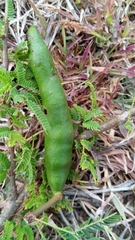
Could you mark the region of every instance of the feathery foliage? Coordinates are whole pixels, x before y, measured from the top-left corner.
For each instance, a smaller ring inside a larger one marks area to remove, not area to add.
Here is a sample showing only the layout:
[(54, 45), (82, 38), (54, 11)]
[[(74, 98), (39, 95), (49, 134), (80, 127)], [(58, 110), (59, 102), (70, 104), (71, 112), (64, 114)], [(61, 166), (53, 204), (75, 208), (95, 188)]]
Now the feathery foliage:
[(81, 169), (84, 170), (86, 169), (87, 170), (89, 169), (90, 170), (92, 175), (94, 179), (95, 184), (98, 184), (98, 177), (97, 172), (95, 168), (98, 164), (98, 162), (94, 160), (87, 154), (83, 151), (80, 162)]
[(12, 80), (10, 76), (10, 73), (4, 69), (5, 68), (0, 67), (0, 94), (4, 94), (5, 93), (10, 89)]
[(0, 240), (16, 240), (14, 239), (19, 240), (25, 239), (28, 240), (34, 240), (34, 234), (31, 226), (28, 225), (23, 221), (20, 222), (20, 225), (18, 225), (18, 223), (14, 221), (10, 221), (6, 220), (3, 225), (4, 225), (4, 229), (1, 236), (0, 235)]
[(14, 160), (18, 162), (17, 166), (15, 170), (16, 170), (16, 173), (22, 172), (26, 170), (30, 164), (31, 160), (31, 150), (25, 147), (20, 154), (18, 152), (17, 156), (18, 157)]
[(82, 125), (82, 126), (86, 128), (86, 129), (90, 129), (94, 131), (96, 131), (100, 129), (100, 125), (96, 120), (92, 120), (98, 118), (96, 117), (101, 117), (102, 115), (101, 110), (99, 108), (95, 108), (89, 111), (84, 109), (76, 104), (74, 104), (74, 107), (80, 115), (80, 119), (81, 117), (83, 122)]
[(50, 131), (50, 127), (51, 128), (46, 116), (45, 115), (41, 109), (33, 102), (31, 100), (27, 100), (28, 107), (30, 108), (35, 115), (42, 126), (45, 132), (47, 133)]
[(16, 240), (20, 240), (24, 239), (28, 240), (31, 239), (29, 240), (34, 240), (34, 235), (31, 227), (24, 222), (23, 223), (22, 221), (20, 226), (16, 225), (15, 231), (17, 235), (16, 238)]
[(9, 20), (13, 20), (14, 18), (15, 12), (13, 4), (13, 1), (11, 0), (7, 0), (6, 2), (7, 6), (6, 4), (7, 8), (7, 19)]
[[(51, 225), (51, 224), (44, 221), (40, 220), (37, 219), (37, 221), (41, 222), (45, 225), (51, 227), (57, 231), (62, 238), (64, 240), (82, 240), (85, 235), (85, 240), (100, 240), (100, 238), (95, 238), (96, 233), (99, 232), (104, 232), (106, 228), (107, 231), (108, 223), (115, 223), (121, 219), (121, 217), (115, 213), (113, 214), (103, 218), (101, 217), (94, 221), (91, 219), (89, 219), (86, 221), (74, 231), (73, 229), (69, 227), (65, 227), (61, 228), (57, 227), (57, 225)], [(108, 235), (111, 236), (112, 236), (112, 232), (109, 228)], [(118, 237), (116, 238), (120, 240)], [(113, 239), (115, 239), (114, 237)]]
[[(91, 91), (91, 98), (92, 102), (91, 109), (90, 111), (84, 109), (76, 104), (74, 104), (74, 108), (77, 112), (80, 115), (79, 120), (82, 119), (82, 127), (86, 129), (89, 129), (93, 131), (98, 131), (100, 128), (100, 123), (95, 119), (100, 118), (101, 118), (102, 114), (101, 110), (98, 108), (95, 91), (94, 87), (91, 83), (87, 82), (87, 85), (90, 87)], [(99, 183), (98, 182), (98, 178), (97, 174), (96, 167), (98, 164), (97, 160), (92, 159), (90, 156), (89, 152), (91, 148), (97, 140), (97, 136), (95, 136), (89, 140), (82, 139), (80, 142), (81, 145), (76, 144), (76, 146), (80, 153), (81, 152), (80, 166), (82, 170), (90, 170), (92, 175), (94, 179), (95, 184)], [(76, 117), (77, 115), (76, 113), (76, 115), (74, 114)]]
[(24, 137), (19, 133), (15, 130), (14, 130), (10, 131), (10, 133), (8, 143), (10, 147), (12, 147), (16, 145), (17, 144), (20, 146), (24, 146), (24, 145), (26, 141)]
[[(1, 38), (3, 34), (3, 29), (4, 21), (1, 17), (0, 20), (0, 49), (2, 46), (2, 39)], [(2, 51), (0, 51), (0, 57), (2, 55)]]
[(7, 220), (4, 222), (4, 230), (1, 237), (0, 238), (2, 240), (11, 240), (12, 238), (13, 231), (14, 225), (13, 223)]
[(18, 60), (16, 64), (16, 71), (17, 79), (19, 84), (23, 83), (24, 80), (25, 82), (25, 74), (22, 62)]
[(2, 182), (6, 177), (7, 172), (10, 166), (10, 162), (6, 155), (1, 152), (0, 153), (0, 182)]
[(21, 42), (17, 45), (17, 46), (15, 50), (15, 53), (13, 55), (13, 59), (17, 60), (15, 61), (22, 60), (26, 60), (28, 57), (28, 49), (29, 51), (27, 41), (23, 41)]
[(38, 92), (38, 88), (36, 82), (31, 80), (32, 79), (27, 79), (25, 75), (26, 71), (25, 67), (26, 67), (19, 59), (16, 64), (16, 74), (18, 82), (18, 85), (23, 87), (25, 89), (29, 91), (36, 92), (36, 93)]
[(9, 127), (0, 127), (0, 136), (1, 138), (6, 137), (8, 137), (10, 132), (10, 131)]
[(25, 145), (22, 149), (22, 151), (16, 154), (16, 158), (14, 160), (16, 161), (17, 165), (16, 169), (15, 170), (16, 174), (18, 174), (23, 173), (24, 177), (24, 178), (28, 178), (29, 185), (33, 180), (34, 180), (36, 168), (36, 151), (29, 147)]
[(92, 101), (91, 108), (93, 110), (98, 108), (98, 106), (96, 98), (96, 92), (94, 87), (92, 83), (88, 82), (86, 82), (86, 85), (90, 87), (91, 93), (90, 97)]

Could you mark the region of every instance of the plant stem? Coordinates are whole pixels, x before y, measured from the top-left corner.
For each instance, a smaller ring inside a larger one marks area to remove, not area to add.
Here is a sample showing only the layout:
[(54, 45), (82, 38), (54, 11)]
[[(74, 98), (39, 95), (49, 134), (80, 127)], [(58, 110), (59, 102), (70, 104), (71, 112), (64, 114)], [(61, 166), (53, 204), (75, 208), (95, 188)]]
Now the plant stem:
[(131, 116), (129, 117), (135, 116), (135, 107), (133, 107), (132, 110), (126, 111), (120, 115), (118, 115), (107, 121), (102, 123), (99, 130), (95, 131), (89, 130), (84, 130), (81, 134), (76, 137), (77, 140), (86, 139), (88, 139), (92, 137), (110, 129), (126, 122), (127, 121), (129, 116)]
[(32, 214), (36, 215), (34, 216), (37, 217), (43, 212), (50, 208), (52, 205), (61, 200), (62, 200), (62, 193), (60, 192), (58, 193), (57, 193), (50, 199), (44, 204), (40, 207), (32, 212)]
[(3, 52), (2, 56), (3, 60), (2, 59), (3, 63), (3, 66), (7, 71), (8, 67), (8, 55), (7, 40), (8, 30), (8, 26), (7, 11), (7, 4), (5, 4), (5, 13), (4, 28), (4, 33), (2, 37)]

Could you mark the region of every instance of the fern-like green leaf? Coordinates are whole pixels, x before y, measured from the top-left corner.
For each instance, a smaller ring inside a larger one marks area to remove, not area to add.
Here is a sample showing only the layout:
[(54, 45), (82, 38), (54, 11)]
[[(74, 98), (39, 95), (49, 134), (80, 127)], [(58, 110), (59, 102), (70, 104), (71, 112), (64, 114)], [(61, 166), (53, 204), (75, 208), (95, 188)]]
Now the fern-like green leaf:
[(84, 109), (76, 104), (73, 105), (75, 109), (76, 109), (83, 119), (84, 119), (88, 112), (88, 111)]
[(85, 115), (84, 120), (85, 121), (91, 120), (93, 118), (97, 117), (101, 117), (102, 115), (102, 113), (100, 109), (98, 108), (96, 108), (90, 111), (90, 112)]
[(12, 115), (16, 110), (16, 108), (14, 107), (8, 107), (8, 106), (3, 104), (1, 107), (4, 113), (5, 110), (5, 113), (9, 115), (9, 116), (13, 116)]
[(72, 119), (77, 120), (75, 121), (80, 120), (80, 117), (77, 111), (78, 110), (74, 108), (70, 108), (70, 111)]
[(9, 99), (12, 99), (13, 100), (15, 104), (20, 103), (21, 103), (25, 100), (24, 99), (20, 94), (16, 88), (14, 88), (16, 87), (12, 88), (9, 95)]
[(87, 84), (89, 86), (91, 90), (91, 94), (90, 97), (92, 101), (92, 105), (91, 108), (92, 110), (96, 108), (97, 110), (98, 106), (96, 98), (96, 92), (94, 87), (92, 83), (88, 82), (86, 82), (86, 86)]
[(15, 12), (12, 0), (8, 0), (6, 1), (7, 7), (7, 16), (8, 20), (13, 20), (15, 16), (14, 17), (15, 13)]
[(106, 217), (106, 219), (104, 221), (105, 224), (109, 224), (116, 223), (116, 222), (121, 220), (123, 218), (121, 216), (116, 214), (117, 213), (115, 213), (111, 215)]
[(4, 138), (2, 137), (8, 137), (10, 132), (10, 131), (9, 127), (0, 127), (0, 137)]
[(2, 235), (2, 240), (11, 240), (12, 239), (12, 235), (14, 226), (13, 223), (7, 220), (2, 224), (4, 225), (4, 229)]
[(27, 100), (28, 107), (30, 108), (35, 115), (42, 126), (45, 132), (48, 133), (51, 129), (50, 125), (46, 116), (40, 108), (33, 102), (29, 100)]
[[(100, 231), (104, 231), (104, 227), (101, 225), (95, 223), (94, 226), (94, 232), (96, 230)], [(93, 228), (92, 227), (92, 229), (93, 229)]]
[(82, 154), (80, 161), (80, 165), (82, 170), (89, 169), (89, 163), (87, 154), (83, 153)]
[(18, 173), (25, 171), (28, 167), (31, 161), (31, 159), (32, 151), (26, 147), (27, 148), (23, 148), (23, 150), (21, 154), (20, 153), (16, 159), (15, 159), (18, 163), (18, 164), (15, 170), (17, 174)]
[(9, 72), (4, 69), (5, 68), (0, 67), (0, 94), (6, 93), (10, 88), (12, 83), (12, 80)]
[(12, 116), (11, 123), (15, 126), (19, 128), (27, 128), (26, 124), (19, 118), (18, 118), (14, 116)]
[(95, 142), (95, 140), (93, 141), (89, 141), (85, 139), (83, 139), (79, 142), (81, 142), (81, 144), (86, 150), (90, 151), (91, 148)]
[(20, 145), (21, 146), (23, 146), (26, 141), (26, 139), (19, 133), (15, 130), (11, 130), (13, 131), (10, 131), (8, 142), (9, 146), (11, 147), (15, 146), (16, 143)]
[(91, 130), (96, 131), (100, 130), (100, 124), (97, 122), (90, 120), (86, 122), (83, 122), (83, 127), (84, 127)]
[(31, 80), (25, 80), (22, 82), (18, 84), (27, 90), (30, 91), (31, 91), (35, 93), (38, 93), (39, 92), (36, 82)]
[[(91, 221), (91, 219), (89, 219), (83, 223), (77, 231), (77, 234), (80, 235), (84, 236), (84, 235), (87, 236), (87, 232), (89, 235), (89, 233), (93, 233), (93, 237), (91, 238), (87, 238), (85, 239), (92, 240), (99, 240), (99, 238), (94, 237), (96, 234), (97, 230), (102, 232), (106, 231), (106, 227), (107, 227), (106, 223), (108, 219), (112, 219), (112, 222), (115, 222), (119, 221), (120, 218), (121, 220), (121, 216), (117, 215), (115, 213), (111, 215), (104, 218), (100, 217), (96, 220), (95, 221)], [(117, 239), (121, 240), (116, 236), (117, 237), (112, 239)], [(109, 230), (108, 232), (108, 236), (110, 234)], [(116, 216), (116, 217), (115, 219), (115, 214)], [(111, 224), (111, 221), (110, 222)], [(83, 235), (82, 234), (83, 232)]]
[[(2, 37), (4, 33), (3, 31), (4, 29), (3, 25), (4, 27), (4, 19), (2, 18), (0, 18), (0, 49), (2, 49)], [(0, 56), (2, 56), (2, 51), (0, 51)]]
[(131, 121), (129, 120), (127, 121), (126, 121), (124, 125), (129, 132), (133, 131), (134, 129), (134, 128)]
[(95, 168), (97, 165), (98, 164), (97, 161), (95, 161), (89, 157), (86, 153), (82, 153), (82, 154), (80, 162), (81, 169), (84, 170), (86, 169), (91, 171), (92, 175), (94, 179), (95, 184), (96, 184), (98, 183), (97, 178), (98, 180), (97, 172)]
[[(55, 229), (59, 234), (59, 236), (61, 236), (63, 240), (82, 240), (84, 237), (85, 235), (85, 240), (92, 240), (93, 238), (93, 233), (96, 234), (96, 230), (93, 229), (90, 224), (88, 225), (86, 220), (86, 224), (83, 224), (85, 225), (77, 229), (76, 230), (75, 232), (72, 228), (68, 227), (59, 228), (59, 227), (49, 224), (45, 223), (45, 225), (48, 225)], [(97, 240), (99, 240), (98, 237)]]
[[(32, 192), (29, 192), (29, 198), (27, 198), (27, 199), (24, 204), (25, 204), (25, 210), (31, 209), (36, 206), (37, 202), (35, 192), (34, 193), (35, 188), (36, 187), (34, 187)], [(28, 189), (27, 189), (28, 191), (30, 190)]]
[(19, 225), (16, 225), (16, 240), (21, 240), (26, 238), (24, 238), (25, 234), (25, 228), (24, 230), (23, 226)]
[(100, 124), (97, 122), (92, 120), (93, 117), (97, 117), (101, 116), (101, 110), (97, 108), (94, 109), (89, 112), (76, 104), (74, 104), (74, 107), (81, 116), (83, 119), (83, 125), (82, 123), (83, 127), (84, 127), (88, 129), (90, 129), (94, 131), (96, 131), (100, 129)]
[(26, 178), (28, 175), (28, 181), (30, 185), (31, 183), (35, 178), (36, 174), (37, 159), (38, 161), (37, 150), (35, 149), (31, 149), (31, 153), (32, 151), (31, 155), (31, 157), (32, 155), (31, 160), (27, 169), (27, 171), (25, 171), (26, 175)]
[[(117, 215), (115, 213), (111, 215), (104, 218), (100, 217), (94, 221), (91, 219), (90, 218), (78, 227), (77, 227), (75, 231), (71, 228), (70, 227), (66, 227), (60, 228), (55, 225), (50, 224), (47, 220), (45, 221), (39, 220), (38, 219), (39, 223), (43, 224), (52, 228), (59, 233), (59, 236), (61, 236), (63, 240), (83, 240), (81, 239), (90, 240), (100, 240), (100, 238), (95, 237), (97, 232), (97, 231), (102, 232), (108, 233), (108, 236), (111, 236), (110, 240), (111, 238), (112, 240), (112, 236), (114, 237), (113, 239), (115, 239), (120, 240), (116, 234), (114, 235), (112, 235), (112, 232), (110, 228), (106, 224), (107, 220), (111, 219), (115, 221), (115, 220), (118, 221), (119, 219), (119, 215)], [(115, 217), (114, 215), (116, 215), (116, 218)], [(110, 222), (111, 224), (111, 221)]]
[[(97, 228), (97, 226), (101, 226), (100, 231), (101, 230), (102, 232), (104, 229), (101, 225), (102, 221), (101, 219), (96, 222), (95, 220), (95, 222), (91, 220), (93, 219), (90, 218), (87, 220), (82, 224), (81, 225), (77, 232), (79, 235), (81, 233), (82, 235), (85, 231), (87, 235), (87, 232), (94, 233), (94, 235), (95, 235)], [(94, 238), (90, 238), (90, 240), (92, 239)]]
[(34, 176), (33, 167), (31, 163), (32, 162), (29, 162), (28, 167), (28, 174), (29, 172), (28, 176), (28, 180), (29, 184), (33, 181)]
[(84, 149), (88, 150), (88, 152), (95, 143), (96, 142), (98, 137), (96, 136), (93, 137), (89, 140), (84, 139), (83, 138), (80, 142)]
[(2, 182), (6, 177), (7, 172), (10, 166), (10, 162), (8, 158), (1, 152), (0, 153), (0, 182)]
[(16, 77), (17, 75), (18, 84), (29, 91), (31, 90), (32, 91), (37, 93), (38, 92), (39, 92), (36, 82), (37, 81), (33, 81), (29, 79), (25, 79), (25, 73), (24, 66), (21, 61), (17, 61), (16, 66)]
[(7, 172), (4, 172), (4, 171), (0, 169), (0, 183), (2, 183), (6, 178), (6, 176)]
[(32, 93), (24, 91), (23, 90), (20, 94), (21, 97), (23, 97), (27, 105), (27, 101), (29, 100), (34, 102), (38, 104), (40, 104), (40, 102), (36, 96)]
[(25, 81), (25, 74), (22, 62), (18, 60), (16, 64), (16, 71), (17, 79), (19, 83), (20, 86), (20, 82), (21, 83)]
[(59, 234), (62, 238), (64, 240), (82, 240), (82, 237), (78, 235), (80, 234), (76, 234), (70, 227), (66, 227), (64, 228), (60, 228), (56, 229)]
[(21, 42), (20, 42), (16, 49), (14, 54), (14, 58), (18, 60), (18, 59), (21, 60), (26, 60), (28, 58), (28, 54), (29, 50), (27, 41), (23, 41)]
[(26, 237), (26, 239), (30, 240), (28, 239), (33, 240), (34, 240), (34, 234), (32, 228), (28, 225), (27, 224), (24, 228)]

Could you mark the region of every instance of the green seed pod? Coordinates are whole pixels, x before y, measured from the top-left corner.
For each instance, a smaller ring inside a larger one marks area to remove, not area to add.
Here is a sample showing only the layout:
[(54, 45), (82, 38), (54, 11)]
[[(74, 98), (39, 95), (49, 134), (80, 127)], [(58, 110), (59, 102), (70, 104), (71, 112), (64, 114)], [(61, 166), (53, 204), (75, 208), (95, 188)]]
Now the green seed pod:
[(69, 171), (71, 163), (72, 156), (73, 134), (73, 128), (71, 118), (66, 99), (64, 91), (62, 87), (59, 79), (50, 53), (39, 32), (35, 26), (31, 26), (28, 31), (29, 53), (29, 59), (30, 65), (38, 85), (41, 96), (43, 106), (47, 111), (47, 118), (49, 122), (51, 127), (51, 131), (45, 136), (45, 167), (47, 175), (48, 182), (54, 194), (62, 191), (68, 176)]

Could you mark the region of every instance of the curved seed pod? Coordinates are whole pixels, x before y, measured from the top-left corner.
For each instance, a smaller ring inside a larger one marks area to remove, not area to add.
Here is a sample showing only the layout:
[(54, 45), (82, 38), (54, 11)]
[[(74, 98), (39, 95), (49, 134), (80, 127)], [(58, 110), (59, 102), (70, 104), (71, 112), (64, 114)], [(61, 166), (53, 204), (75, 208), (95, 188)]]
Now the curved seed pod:
[(38, 85), (40, 92), (43, 106), (47, 111), (47, 117), (51, 127), (51, 131), (45, 136), (45, 165), (47, 176), (48, 182), (54, 194), (62, 191), (67, 178), (70, 167), (72, 156), (73, 132), (73, 128), (69, 111), (64, 91), (62, 87), (59, 79), (50, 53), (41, 36), (39, 32), (35, 26), (31, 26), (28, 31), (28, 39), (30, 51), (29, 52), (29, 59), (30, 65)]

